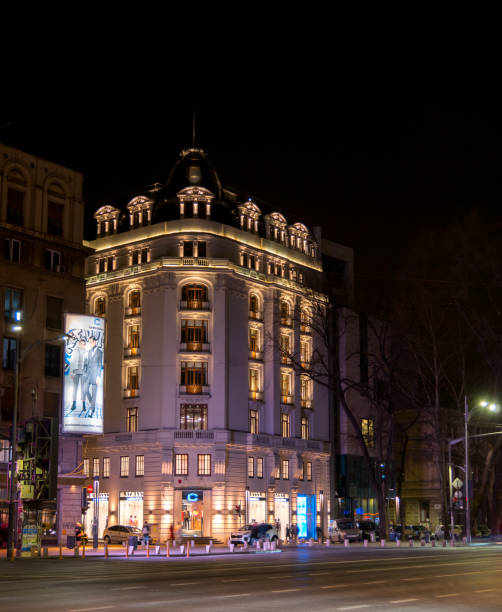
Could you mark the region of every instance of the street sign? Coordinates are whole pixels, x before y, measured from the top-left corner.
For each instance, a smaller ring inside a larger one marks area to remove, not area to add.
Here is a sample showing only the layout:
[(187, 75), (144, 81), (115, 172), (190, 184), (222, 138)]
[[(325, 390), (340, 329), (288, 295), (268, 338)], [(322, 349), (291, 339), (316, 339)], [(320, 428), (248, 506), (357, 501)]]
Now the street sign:
[(462, 479), (461, 481), (458, 477), (452, 482), (452, 486), (456, 489), (461, 489), (463, 485)]

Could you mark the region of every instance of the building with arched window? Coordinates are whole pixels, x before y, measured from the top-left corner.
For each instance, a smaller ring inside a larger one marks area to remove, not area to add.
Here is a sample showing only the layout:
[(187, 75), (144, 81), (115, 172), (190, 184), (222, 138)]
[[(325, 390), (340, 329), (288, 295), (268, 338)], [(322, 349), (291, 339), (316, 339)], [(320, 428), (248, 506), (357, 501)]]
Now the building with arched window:
[[(107, 322), (104, 435), (88, 439), (85, 451), (88, 465), (98, 469), (103, 503), (99, 525), (149, 523), (162, 542), (168, 537), (170, 526), (181, 524), (187, 534), (223, 539), (245, 522), (278, 522), (282, 538), (287, 526), (301, 522), (304, 537), (315, 537), (318, 526), (326, 533), (329, 510), (330, 473), (328, 391), (294, 370), (290, 357), (296, 350), (305, 362), (322, 346), (308, 325), (308, 307), (311, 300), (322, 300), (321, 228), (311, 229), (262, 203), (222, 187), (217, 174), (201, 148), (184, 149), (165, 182), (132, 199), (124, 212), (107, 204), (96, 211), (97, 237), (90, 245), (96, 251), (87, 260), (87, 298), (90, 309), (97, 308)], [(350, 279), (340, 276), (339, 295), (350, 292)], [(298, 516), (308, 507), (308, 516)]]

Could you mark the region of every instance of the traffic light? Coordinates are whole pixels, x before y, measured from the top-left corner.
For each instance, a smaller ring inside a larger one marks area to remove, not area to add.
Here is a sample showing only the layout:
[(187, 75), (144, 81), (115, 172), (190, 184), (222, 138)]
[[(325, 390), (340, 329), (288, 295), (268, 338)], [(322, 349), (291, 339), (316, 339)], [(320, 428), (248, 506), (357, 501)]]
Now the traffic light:
[(86, 512), (89, 506), (88, 493), (88, 488), (83, 486), (82, 491), (81, 506), (82, 512)]

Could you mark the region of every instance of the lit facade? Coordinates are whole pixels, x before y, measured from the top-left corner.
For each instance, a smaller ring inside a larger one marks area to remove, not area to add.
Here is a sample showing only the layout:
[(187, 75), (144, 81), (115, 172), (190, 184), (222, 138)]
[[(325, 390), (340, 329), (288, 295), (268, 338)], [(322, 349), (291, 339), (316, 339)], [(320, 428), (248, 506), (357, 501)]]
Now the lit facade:
[(182, 525), (188, 533), (225, 540), (233, 529), (253, 520), (279, 522), (282, 538), (287, 526), (299, 522), (299, 511), (308, 537), (316, 537), (319, 528), (326, 534), (330, 507), (330, 438), (329, 393), (325, 388), (296, 373), (286, 354), (297, 351), (305, 361), (324, 346), (306, 324), (311, 299), (323, 299), (320, 229), (313, 233), (300, 223), (288, 223), (283, 215), (223, 188), (201, 149), (184, 150), (167, 183), (131, 200), (125, 212), (107, 204), (96, 211), (97, 237), (90, 245), (96, 251), (87, 260), (87, 311), (106, 317), (107, 335), (105, 354), (105, 435), (87, 438), (84, 450), (86, 474), (100, 477), (99, 530), (111, 524), (152, 524), (153, 535), (165, 541), (172, 526)]

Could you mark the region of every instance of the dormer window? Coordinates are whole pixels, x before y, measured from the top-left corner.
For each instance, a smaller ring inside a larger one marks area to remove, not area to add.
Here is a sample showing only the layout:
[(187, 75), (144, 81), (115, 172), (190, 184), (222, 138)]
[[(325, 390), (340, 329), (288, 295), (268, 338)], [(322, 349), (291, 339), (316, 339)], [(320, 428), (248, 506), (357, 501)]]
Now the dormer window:
[(282, 244), (286, 244), (287, 236), (287, 224), (286, 220), (283, 215), (277, 212), (266, 215), (265, 220), (266, 234), (268, 239), (278, 242)]
[(118, 228), (118, 220), (120, 211), (112, 206), (106, 205), (100, 208), (95, 212), (94, 217), (97, 223), (97, 236), (98, 238), (102, 236), (117, 232)]
[(238, 206), (240, 228), (244, 230), (249, 232), (258, 233), (258, 223), (261, 212), (257, 205), (250, 200), (245, 203)]
[(177, 196), (179, 201), (181, 219), (182, 218), (210, 218), (211, 210), (211, 205), (214, 195), (208, 190), (202, 187), (188, 187), (178, 192)]
[(145, 196), (137, 196), (130, 201), (127, 207), (129, 214), (129, 221), (130, 229), (134, 229), (151, 223), (153, 201)]

